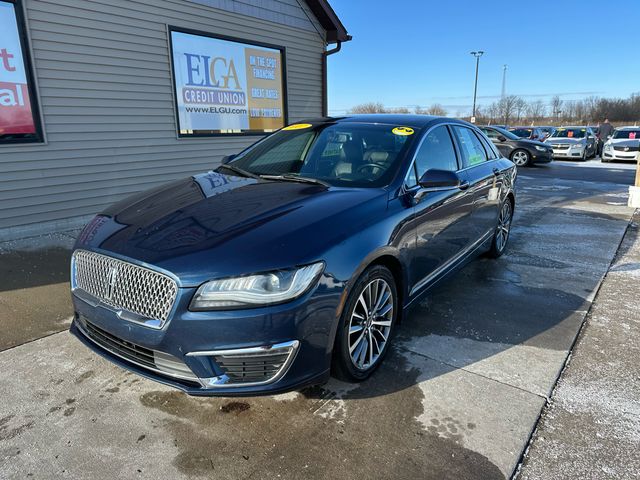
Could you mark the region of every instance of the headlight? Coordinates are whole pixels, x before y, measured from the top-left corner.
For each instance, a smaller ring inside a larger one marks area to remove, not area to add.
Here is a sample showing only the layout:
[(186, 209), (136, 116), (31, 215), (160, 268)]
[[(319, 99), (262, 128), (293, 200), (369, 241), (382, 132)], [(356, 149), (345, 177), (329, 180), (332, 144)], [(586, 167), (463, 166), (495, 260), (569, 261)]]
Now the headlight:
[(604, 150), (610, 150), (611, 148), (611, 144), (605, 144), (604, 146)]
[(577, 149), (583, 148), (584, 146), (583, 144), (579, 143), (572, 145), (571, 149), (572, 148)]
[(190, 310), (211, 310), (248, 308), (281, 303), (292, 300), (300, 296), (310, 289), (317, 281), (324, 268), (324, 262), (320, 262), (295, 269), (277, 271), (245, 276), (210, 281), (200, 286), (193, 299), (190, 306)]
[(542, 152), (548, 151), (547, 150), (547, 148), (541, 146), (537, 146), (536, 144), (535, 149)]

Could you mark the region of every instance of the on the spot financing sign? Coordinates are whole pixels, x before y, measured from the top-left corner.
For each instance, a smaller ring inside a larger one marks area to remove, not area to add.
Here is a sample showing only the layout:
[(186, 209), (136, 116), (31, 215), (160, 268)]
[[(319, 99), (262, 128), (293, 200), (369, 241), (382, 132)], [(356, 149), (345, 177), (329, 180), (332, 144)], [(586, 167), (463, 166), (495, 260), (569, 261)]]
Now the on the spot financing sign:
[(9, 137), (15, 138), (15, 135), (36, 134), (36, 128), (30, 99), (28, 81), (22, 50), (16, 15), (16, 7), (12, 2), (0, 1), (0, 141)]
[(245, 43), (172, 30), (171, 39), (179, 135), (198, 135), (234, 133), (256, 133), (273, 131), (284, 126), (285, 120), (282, 53), (280, 49), (263, 47)]

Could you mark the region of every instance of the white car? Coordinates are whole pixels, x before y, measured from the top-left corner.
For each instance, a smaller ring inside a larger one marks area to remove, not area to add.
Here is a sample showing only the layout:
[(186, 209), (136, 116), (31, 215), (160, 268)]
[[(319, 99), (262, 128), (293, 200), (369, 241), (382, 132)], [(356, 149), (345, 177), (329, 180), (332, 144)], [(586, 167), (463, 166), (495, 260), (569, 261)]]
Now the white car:
[(604, 145), (601, 158), (602, 162), (609, 162), (614, 160), (631, 161), (636, 161), (638, 153), (640, 149), (640, 127), (634, 126), (617, 128), (611, 137)]
[(557, 128), (544, 142), (552, 147), (554, 159), (559, 158), (583, 160), (596, 156), (597, 150), (596, 136), (590, 127), (582, 126), (569, 126)]

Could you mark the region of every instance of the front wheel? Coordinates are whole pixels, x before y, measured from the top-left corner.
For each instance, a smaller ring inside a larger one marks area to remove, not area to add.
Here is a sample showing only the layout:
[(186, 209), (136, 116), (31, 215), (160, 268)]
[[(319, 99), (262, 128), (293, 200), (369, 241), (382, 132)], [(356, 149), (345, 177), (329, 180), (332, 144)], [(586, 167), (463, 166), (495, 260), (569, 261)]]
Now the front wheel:
[(519, 167), (523, 167), (527, 166), (530, 162), (530, 154), (526, 150), (518, 149), (513, 152), (511, 156), (511, 160), (515, 163), (515, 165)]
[(498, 219), (498, 223), (496, 228), (488, 255), (493, 258), (498, 258), (504, 253), (509, 239), (513, 213), (513, 207), (511, 201), (507, 198), (502, 205)]
[(334, 349), (333, 364), (335, 376), (348, 381), (362, 381), (369, 377), (380, 364), (388, 350), (392, 330), (395, 325), (399, 310), (397, 288), (393, 275), (385, 266), (375, 265), (368, 268), (355, 283), (344, 307)]

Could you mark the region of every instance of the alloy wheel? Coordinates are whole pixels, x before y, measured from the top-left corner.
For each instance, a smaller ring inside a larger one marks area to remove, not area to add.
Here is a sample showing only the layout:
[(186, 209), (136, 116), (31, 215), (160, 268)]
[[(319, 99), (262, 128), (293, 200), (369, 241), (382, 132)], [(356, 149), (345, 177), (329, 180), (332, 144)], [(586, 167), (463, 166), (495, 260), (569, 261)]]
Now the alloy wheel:
[(507, 243), (509, 236), (512, 217), (512, 209), (511, 204), (507, 199), (504, 203), (501, 209), (498, 221), (498, 224), (495, 241), (496, 243), (496, 248), (499, 252), (503, 251)]
[(383, 278), (377, 278), (368, 283), (361, 292), (351, 314), (348, 335), (348, 341), (350, 357), (353, 364), (358, 370), (367, 370), (377, 363), (389, 338), (394, 312), (394, 297), (388, 283)]
[(523, 150), (519, 150), (514, 153), (512, 159), (514, 163), (518, 166), (525, 166), (528, 162), (528, 153)]

